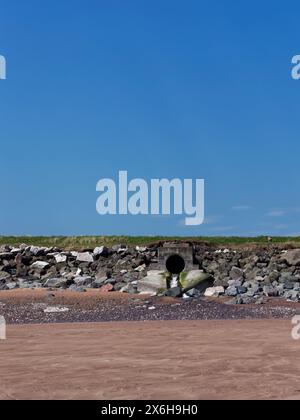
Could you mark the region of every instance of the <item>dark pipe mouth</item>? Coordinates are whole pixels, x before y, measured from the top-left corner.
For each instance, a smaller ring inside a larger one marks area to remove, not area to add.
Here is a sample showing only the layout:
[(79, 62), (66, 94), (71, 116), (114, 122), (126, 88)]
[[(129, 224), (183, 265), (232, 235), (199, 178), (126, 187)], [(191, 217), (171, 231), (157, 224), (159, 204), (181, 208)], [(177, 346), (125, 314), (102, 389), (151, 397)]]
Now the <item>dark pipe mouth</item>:
[(172, 274), (178, 274), (182, 272), (184, 270), (185, 266), (185, 262), (183, 258), (179, 255), (178, 254), (174, 254), (174, 255), (169, 256), (166, 261), (166, 267), (168, 271)]

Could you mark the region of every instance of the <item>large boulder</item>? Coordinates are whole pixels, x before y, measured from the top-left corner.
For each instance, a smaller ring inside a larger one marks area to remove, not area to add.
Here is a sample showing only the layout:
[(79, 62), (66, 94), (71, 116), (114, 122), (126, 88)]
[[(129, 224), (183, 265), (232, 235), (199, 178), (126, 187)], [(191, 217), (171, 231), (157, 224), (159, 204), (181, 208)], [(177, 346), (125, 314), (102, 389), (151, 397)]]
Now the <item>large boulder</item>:
[(149, 294), (154, 295), (165, 292), (167, 288), (167, 281), (168, 273), (164, 271), (156, 270), (152, 270), (148, 271), (147, 276), (137, 281), (137, 289), (139, 293), (145, 293)]
[(205, 273), (200, 270), (190, 270), (192, 271), (184, 272), (180, 273), (179, 281), (181, 289), (182, 289), (183, 293), (191, 289), (196, 288), (201, 291), (205, 291), (207, 288), (212, 286), (213, 282), (213, 277), (209, 274)]
[(288, 250), (284, 255), (284, 261), (285, 259), (287, 263), (292, 266), (300, 265), (300, 249), (294, 249), (292, 250)]

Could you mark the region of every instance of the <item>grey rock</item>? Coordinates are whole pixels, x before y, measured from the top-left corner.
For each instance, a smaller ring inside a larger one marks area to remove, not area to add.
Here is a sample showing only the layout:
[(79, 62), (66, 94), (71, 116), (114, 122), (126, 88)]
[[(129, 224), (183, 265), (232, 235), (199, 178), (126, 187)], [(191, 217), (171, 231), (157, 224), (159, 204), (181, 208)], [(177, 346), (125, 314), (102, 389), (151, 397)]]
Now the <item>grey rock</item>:
[(32, 269), (40, 270), (44, 270), (45, 268), (49, 267), (49, 263), (44, 261), (38, 261), (34, 262), (31, 266)]
[(0, 281), (6, 281), (10, 279), (11, 279), (11, 275), (8, 273), (4, 271), (0, 271)]
[(226, 289), (225, 294), (228, 296), (237, 296), (238, 292), (237, 293), (237, 288), (234, 286), (230, 286)]
[(166, 278), (167, 274), (165, 271), (157, 270), (152, 270), (148, 271), (147, 276), (138, 281), (137, 290), (141, 293), (148, 293), (154, 295), (158, 293), (163, 293), (166, 291), (167, 287), (167, 283)]
[(7, 282), (9, 283), (5, 283), (7, 284), (5, 285), (8, 290), (10, 290), (14, 289), (18, 287), (18, 283), (16, 282)]
[(181, 296), (182, 293), (180, 287), (174, 287), (167, 289), (167, 291), (165, 293), (166, 296), (174, 297), (178, 297)]
[(68, 284), (68, 280), (64, 278), (50, 278), (45, 282), (44, 287), (52, 287), (57, 288), (59, 287), (66, 288)]
[(243, 278), (244, 274), (242, 269), (238, 267), (234, 266), (233, 266), (230, 271), (229, 274), (231, 278), (231, 279), (235, 280)]
[(54, 257), (56, 261), (56, 263), (63, 263), (67, 261), (67, 256), (63, 254), (58, 254), (54, 256)]
[(231, 286), (240, 287), (242, 285), (242, 281), (238, 279), (236, 280), (228, 280), (228, 285)]
[(239, 294), (243, 294), (247, 292), (247, 288), (243, 286), (237, 286), (237, 293)]
[(108, 248), (104, 246), (100, 246), (102, 247), (96, 247), (93, 252), (93, 255), (97, 257), (98, 256), (107, 256), (109, 251), (108, 252)]
[(85, 253), (78, 253), (77, 256), (76, 260), (80, 262), (85, 262), (90, 263), (94, 262), (94, 258), (92, 254), (88, 252), (83, 252)]
[(265, 303), (265, 300), (263, 296), (262, 296), (258, 298), (255, 302), (256, 305), (260, 305)]
[(92, 284), (94, 280), (92, 277), (88, 276), (79, 276), (74, 278), (74, 283), (75, 283), (77, 287), (84, 286), (88, 286)]
[(263, 292), (265, 296), (272, 297), (278, 296), (278, 290), (272, 286), (269, 286), (267, 285), (263, 287)]
[(294, 250), (289, 250), (285, 253), (283, 257), (286, 262), (291, 266), (295, 266), (300, 265), (300, 249), (292, 249)]
[(30, 247), (30, 251), (33, 255), (37, 256), (39, 255), (43, 255), (45, 254), (45, 250), (46, 248), (44, 247), (32, 246)]
[(225, 292), (225, 290), (223, 286), (216, 286), (214, 287), (210, 287), (205, 290), (204, 295), (204, 296), (209, 297), (217, 297), (224, 294)]

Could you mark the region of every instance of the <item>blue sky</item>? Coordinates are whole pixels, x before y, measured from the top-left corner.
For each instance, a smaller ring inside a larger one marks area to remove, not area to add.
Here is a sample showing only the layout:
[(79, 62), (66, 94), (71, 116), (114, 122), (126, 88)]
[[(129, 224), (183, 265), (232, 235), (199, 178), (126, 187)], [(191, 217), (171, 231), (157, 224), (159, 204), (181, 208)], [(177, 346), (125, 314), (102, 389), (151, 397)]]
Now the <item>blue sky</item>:
[[(0, 234), (9, 235), (153, 234), (172, 235), (300, 235), (299, 167), (300, 145), (300, 82), (291, 78), (291, 58), (300, 52), (299, 27), (300, 4), (295, 1), (256, 1), (248, 2), (152, 0), (148, 1), (95, 0), (77, 1), (0, 0), (0, 53), (7, 59), (7, 80), (0, 80), (0, 201)], [(205, 178), (205, 224), (195, 227), (185, 226), (179, 216), (101, 216), (96, 213), (96, 182), (103, 177), (116, 178), (119, 170), (127, 170), (130, 178)]]

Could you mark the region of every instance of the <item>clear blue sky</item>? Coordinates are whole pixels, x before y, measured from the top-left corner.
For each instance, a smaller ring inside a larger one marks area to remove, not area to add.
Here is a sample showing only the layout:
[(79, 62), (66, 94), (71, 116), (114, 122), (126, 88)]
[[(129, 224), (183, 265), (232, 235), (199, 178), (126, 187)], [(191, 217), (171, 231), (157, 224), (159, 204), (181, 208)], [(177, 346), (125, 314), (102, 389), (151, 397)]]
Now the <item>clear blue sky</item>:
[[(7, 58), (7, 81), (0, 80), (0, 234), (64, 235), (81, 234), (250, 235), (264, 234), (281, 235), (300, 234), (300, 112), (300, 81), (291, 79), (291, 57), (300, 53), (299, 23), (300, 3), (295, 1), (201, 1), (153, 0), (149, 1), (97, 0), (77, 1), (0, 0), (0, 54)], [(115, 177), (120, 169), (127, 169), (130, 177), (204, 178), (206, 183), (205, 223), (197, 227), (185, 227), (181, 217), (125, 216), (99, 216), (95, 211), (97, 181), (104, 177)]]

